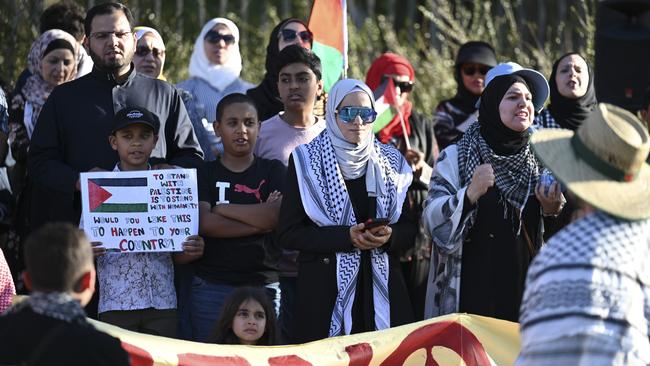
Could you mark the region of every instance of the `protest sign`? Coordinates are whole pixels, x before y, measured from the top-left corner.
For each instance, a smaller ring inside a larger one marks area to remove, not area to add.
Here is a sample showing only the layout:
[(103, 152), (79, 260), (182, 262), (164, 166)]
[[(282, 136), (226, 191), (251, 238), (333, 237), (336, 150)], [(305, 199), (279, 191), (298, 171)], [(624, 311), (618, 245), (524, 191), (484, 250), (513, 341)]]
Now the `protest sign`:
[(91, 242), (101, 242), (109, 252), (159, 252), (182, 251), (182, 243), (188, 236), (198, 234), (198, 195), (195, 169), (170, 169), (166, 170), (131, 171), (125, 172), (96, 172), (80, 173), (82, 203), (83, 229)]

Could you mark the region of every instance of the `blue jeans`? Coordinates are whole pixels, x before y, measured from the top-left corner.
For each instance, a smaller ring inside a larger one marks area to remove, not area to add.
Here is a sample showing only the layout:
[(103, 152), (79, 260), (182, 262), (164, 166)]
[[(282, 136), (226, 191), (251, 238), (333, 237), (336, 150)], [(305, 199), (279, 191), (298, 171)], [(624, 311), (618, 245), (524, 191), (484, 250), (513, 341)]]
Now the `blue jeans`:
[[(195, 275), (192, 280), (191, 303), (191, 319), (193, 338), (195, 341), (204, 342), (208, 342), (214, 333), (217, 322), (220, 316), (223, 305), (228, 297), (236, 288), (235, 286), (209, 282)], [(271, 300), (273, 301), (275, 309), (277, 315), (280, 305), (280, 290), (279, 281), (265, 286)]]
[(177, 296), (178, 328), (177, 333), (177, 338), (185, 340), (192, 340), (191, 311), (191, 302), (190, 298), (191, 294), (192, 282), (194, 275), (194, 269), (191, 264), (175, 264), (175, 284)]

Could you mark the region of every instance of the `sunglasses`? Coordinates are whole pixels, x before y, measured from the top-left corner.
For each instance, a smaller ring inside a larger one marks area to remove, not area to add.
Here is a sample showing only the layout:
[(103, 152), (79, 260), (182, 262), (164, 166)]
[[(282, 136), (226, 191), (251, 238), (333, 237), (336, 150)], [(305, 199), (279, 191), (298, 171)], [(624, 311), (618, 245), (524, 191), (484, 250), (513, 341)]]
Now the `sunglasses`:
[(207, 42), (215, 44), (218, 43), (223, 40), (226, 45), (233, 45), (235, 42), (235, 37), (231, 34), (221, 34), (216, 31), (212, 30), (208, 31), (210, 32), (207, 32), (204, 38)]
[(141, 57), (145, 57), (152, 53), (155, 58), (161, 58), (165, 55), (165, 51), (157, 48), (150, 49), (146, 47), (137, 47), (135, 53), (137, 56)]
[(474, 75), (477, 72), (481, 74), (481, 75), (485, 75), (490, 69), (490, 67), (486, 66), (478, 66), (470, 65), (468, 66), (463, 66), (462, 65), (461, 70), (465, 75), (470, 76)]
[(293, 41), (297, 38), (295, 37), (300, 37), (303, 42), (309, 42), (311, 43), (313, 39), (313, 33), (309, 31), (303, 31), (299, 32), (294, 30), (288, 29), (284, 29), (278, 34), (282, 37), (285, 42), (289, 42)]
[(399, 87), (401, 93), (411, 92), (413, 89), (414, 85), (414, 81), (399, 82), (395, 82), (394, 80), (394, 85), (398, 87)]
[(341, 120), (345, 123), (352, 123), (358, 115), (364, 124), (369, 124), (374, 122), (377, 116), (377, 112), (371, 108), (365, 107), (349, 107), (343, 107), (335, 112)]

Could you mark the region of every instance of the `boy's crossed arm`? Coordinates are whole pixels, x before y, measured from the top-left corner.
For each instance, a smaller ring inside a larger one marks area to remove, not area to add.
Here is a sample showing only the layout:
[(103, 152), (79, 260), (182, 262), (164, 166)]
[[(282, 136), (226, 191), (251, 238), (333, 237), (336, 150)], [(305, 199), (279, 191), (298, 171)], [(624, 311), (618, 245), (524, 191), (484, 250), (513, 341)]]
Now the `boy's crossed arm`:
[[(199, 230), (200, 234), (209, 237), (231, 238), (236, 237), (240, 237), (258, 234), (265, 232), (265, 230), (262, 230), (252, 225), (236, 220), (227, 217), (216, 212), (216, 209), (212, 209), (210, 203), (203, 201), (199, 201)], [(249, 205), (254, 206), (258, 205)]]
[(211, 211), (224, 217), (258, 228), (264, 232), (273, 230), (277, 227), (279, 214), (282, 198), (282, 194), (278, 191), (273, 191), (265, 202), (257, 204), (222, 204), (212, 207)]

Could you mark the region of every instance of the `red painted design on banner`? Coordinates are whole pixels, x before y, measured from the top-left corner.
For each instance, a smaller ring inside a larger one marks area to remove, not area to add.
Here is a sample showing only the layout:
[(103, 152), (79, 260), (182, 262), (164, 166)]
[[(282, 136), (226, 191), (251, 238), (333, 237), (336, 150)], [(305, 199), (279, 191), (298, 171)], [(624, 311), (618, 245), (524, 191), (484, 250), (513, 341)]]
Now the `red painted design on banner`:
[(427, 353), (426, 366), (438, 366), (438, 364), (433, 358), (431, 354), (433, 346), (440, 346), (448, 348), (458, 353), (467, 366), (482, 366), (491, 364), (484, 348), (476, 336), (468, 329), (459, 323), (451, 321), (442, 321), (418, 328), (409, 334), (401, 343), (395, 351), (384, 360), (381, 364), (387, 366), (403, 364), (410, 355), (421, 348), (425, 348)]
[[(395, 365), (401, 365), (415, 352), (421, 349), (426, 349), (426, 366), (438, 366), (432, 355), (432, 348), (438, 346), (447, 348), (457, 353), (467, 366), (481, 366), (490, 364), (489, 358), (483, 346), (477, 337), (467, 328), (455, 321), (442, 321), (423, 326), (413, 331), (404, 338), (400, 344), (380, 365), (390, 366)], [(251, 366), (251, 363), (241, 356), (213, 356), (190, 353), (178, 354), (178, 366), (203, 366), (214, 365), (237, 366)], [(349, 366), (368, 366), (373, 359), (373, 348), (368, 342), (346, 346), (345, 351), (349, 357)], [(154, 364), (151, 354), (145, 350), (122, 341), (122, 345), (129, 354), (132, 366), (149, 366)], [(310, 362), (296, 355), (282, 355), (268, 358), (268, 366), (313, 366)]]
[(122, 341), (121, 344), (122, 348), (129, 354), (130, 362), (130, 366), (153, 366), (154, 364), (153, 358), (151, 354), (146, 350), (130, 344)]
[(371, 346), (367, 343), (358, 343), (360, 344), (350, 345), (345, 348), (346, 353), (348, 353), (350, 360), (349, 366), (368, 366), (373, 356), (373, 351)]
[(272, 357), (268, 359), (269, 366), (313, 366), (311, 363), (295, 355), (289, 355), (283, 356)]
[(252, 366), (245, 358), (238, 356), (215, 356), (203, 355), (191, 353), (187, 353), (183, 354), (178, 354), (178, 366), (211, 366), (215, 365), (226, 366)]

